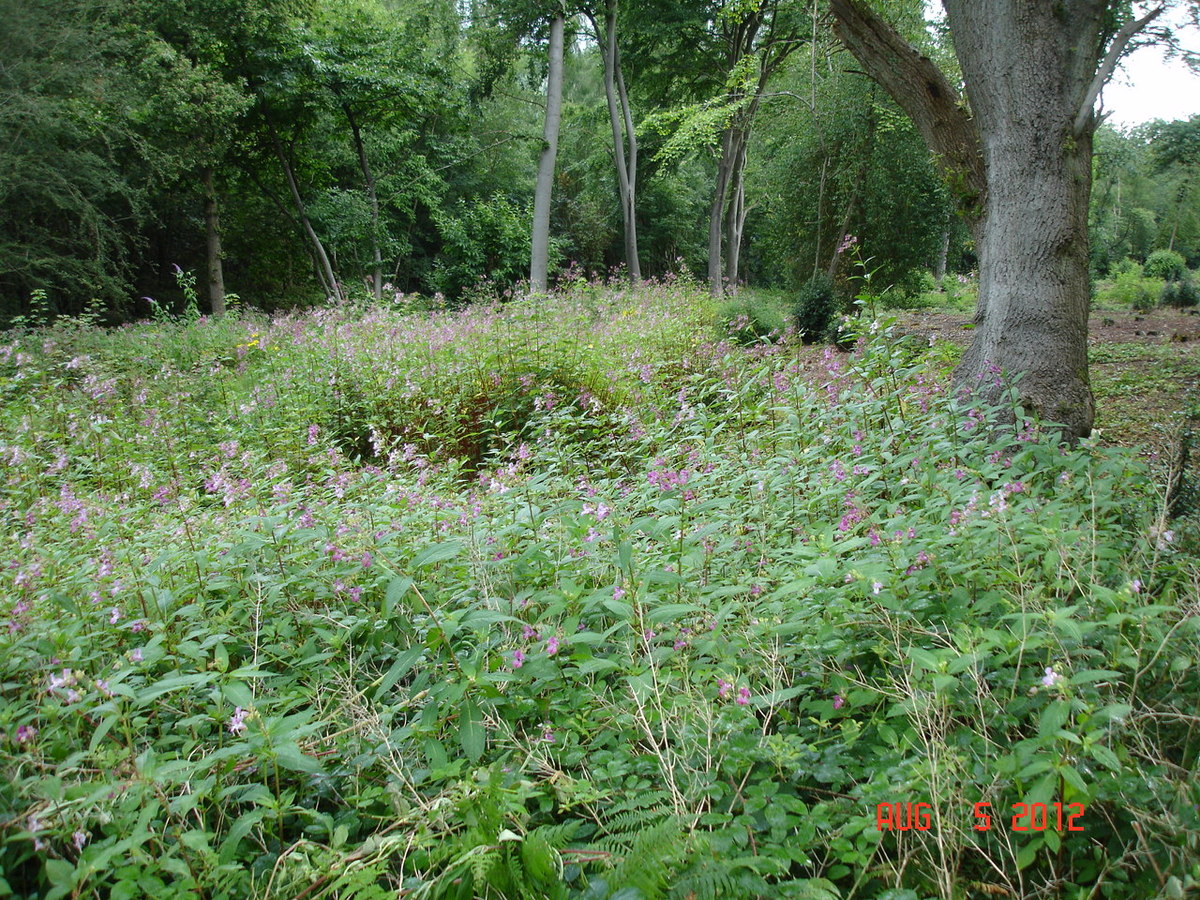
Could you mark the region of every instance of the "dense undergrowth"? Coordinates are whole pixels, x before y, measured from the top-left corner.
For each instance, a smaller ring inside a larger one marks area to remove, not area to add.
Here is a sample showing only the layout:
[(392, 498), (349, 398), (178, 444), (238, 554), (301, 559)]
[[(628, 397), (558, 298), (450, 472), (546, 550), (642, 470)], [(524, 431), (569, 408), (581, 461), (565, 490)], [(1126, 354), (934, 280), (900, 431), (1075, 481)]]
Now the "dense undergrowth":
[[(103, 331), (73, 322), (7, 336), (0, 348), (4, 632), (0, 639), (0, 894), (24, 897), (378, 897), (767, 898), (1178, 897), (1195, 894), (1200, 873), (1197, 571), (1179, 526), (1162, 520), (1155, 486), (1132, 454), (1088, 446), (1067, 453), (1023, 422), (1015, 433), (944, 392), (945, 377), (917, 346), (871, 324), (854, 354), (720, 340), (708, 300), (678, 282), (625, 292), (584, 287), (550, 300), (440, 314), (345, 308), (269, 320), (249, 316)], [(880, 803), (927, 803), (928, 830), (880, 831), (876, 812)], [(1049, 804), (1048, 830), (1013, 830), (1013, 803)], [(1055, 802), (1076, 819), (1055, 827)]]

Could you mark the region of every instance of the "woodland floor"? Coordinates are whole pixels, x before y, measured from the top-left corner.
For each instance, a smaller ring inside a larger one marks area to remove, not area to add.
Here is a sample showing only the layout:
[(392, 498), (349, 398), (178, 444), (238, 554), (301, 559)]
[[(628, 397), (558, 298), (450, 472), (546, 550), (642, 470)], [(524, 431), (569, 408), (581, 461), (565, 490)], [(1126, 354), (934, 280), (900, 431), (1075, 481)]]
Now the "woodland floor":
[[(1181, 442), (1187, 440), (1189, 451), (1183, 459), (1187, 485), (1200, 487), (1200, 443), (1190, 433), (1200, 430), (1200, 310), (1159, 309), (1142, 313), (1128, 310), (1093, 310), (1090, 319), (1090, 368), (1097, 405), (1096, 427), (1102, 444), (1135, 447), (1163, 472), (1164, 481), (1172, 467), (1178, 465)], [(930, 336), (965, 346), (971, 337), (971, 316), (938, 310), (899, 311), (899, 326), (906, 332)]]

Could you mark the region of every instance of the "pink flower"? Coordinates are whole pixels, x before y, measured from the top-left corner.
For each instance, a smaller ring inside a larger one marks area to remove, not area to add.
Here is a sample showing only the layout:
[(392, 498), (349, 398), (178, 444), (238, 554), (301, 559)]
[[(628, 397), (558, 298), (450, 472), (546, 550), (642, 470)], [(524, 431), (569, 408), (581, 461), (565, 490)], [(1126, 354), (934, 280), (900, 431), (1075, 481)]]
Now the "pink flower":
[(832, 706), (834, 710), (838, 710), (842, 708), (845, 702), (843, 697), (839, 694), (834, 697)]
[(625, 590), (619, 585), (614, 588), (613, 594), (614, 600), (621, 600), (626, 594)]
[(229, 722), (228, 728), (231, 734), (237, 735), (244, 731), (246, 727), (244, 720), (248, 712), (241, 707), (237, 707)]
[(1052, 667), (1046, 667), (1044, 671), (1045, 673), (1042, 679), (1042, 684), (1047, 687), (1052, 687), (1064, 677), (1060, 674), (1055, 672)]
[(547, 640), (546, 650), (547, 654), (551, 656), (555, 655), (558, 651), (559, 647), (559, 640), (557, 636), (552, 636)]
[(522, 667), (525, 661), (525, 655), (522, 650), (518, 649), (513, 651), (513, 655), (511, 667), (514, 671)]
[(737, 704), (743, 706), (749, 704), (751, 693), (748, 687), (742, 686), (744, 687), (739, 688), (738, 694), (736, 700)]
[(718, 678), (718, 697), (721, 699), (725, 699), (728, 695), (731, 685), (728, 681)]

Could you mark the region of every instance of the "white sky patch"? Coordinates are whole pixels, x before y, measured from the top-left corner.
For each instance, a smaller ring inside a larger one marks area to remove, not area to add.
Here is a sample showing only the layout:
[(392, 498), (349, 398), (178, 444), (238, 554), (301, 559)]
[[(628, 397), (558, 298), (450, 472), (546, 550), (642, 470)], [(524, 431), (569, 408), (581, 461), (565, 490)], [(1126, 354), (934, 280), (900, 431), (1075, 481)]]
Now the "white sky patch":
[[(1167, 60), (1165, 48), (1159, 45), (1146, 45), (1127, 55), (1102, 93), (1100, 109), (1107, 114), (1107, 122), (1122, 128), (1130, 128), (1157, 119), (1168, 121), (1187, 118), (1200, 113), (1200, 74), (1194, 73), (1178, 56)], [(1187, 5), (1183, 4), (1165, 14), (1181, 47), (1194, 53), (1200, 53), (1200, 31), (1194, 26), (1189, 26)], [(939, 0), (926, 0), (926, 16), (929, 21), (944, 21), (945, 13)]]
[[(1200, 76), (1190, 70), (1180, 58), (1166, 59), (1164, 47), (1151, 45), (1137, 49), (1127, 57), (1102, 94), (1103, 110), (1110, 113), (1108, 121), (1117, 126), (1132, 127), (1155, 119), (1170, 120), (1187, 118), (1200, 112)], [(1183, 46), (1192, 51), (1200, 51), (1200, 38), (1193, 29), (1182, 29), (1177, 33)]]

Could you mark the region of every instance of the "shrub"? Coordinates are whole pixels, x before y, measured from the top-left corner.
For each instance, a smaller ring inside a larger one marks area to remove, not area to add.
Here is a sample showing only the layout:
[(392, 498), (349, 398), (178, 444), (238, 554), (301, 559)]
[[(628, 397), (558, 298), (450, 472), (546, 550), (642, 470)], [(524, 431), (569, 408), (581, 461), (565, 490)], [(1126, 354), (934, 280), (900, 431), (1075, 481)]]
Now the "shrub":
[(1155, 282), (1142, 277), (1135, 269), (1117, 275), (1108, 291), (1101, 293), (1101, 299), (1119, 306), (1129, 307), (1141, 311), (1152, 309), (1157, 303), (1161, 282)]
[(1143, 266), (1135, 260), (1129, 257), (1125, 257), (1114, 265), (1111, 270), (1111, 274), (1114, 276), (1130, 273), (1134, 273), (1140, 278), (1144, 273)]
[(1190, 277), (1183, 278), (1166, 282), (1163, 287), (1161, 295), (1161, 301), (1163, 305), (1179, 308), (1195, 307), (1200, 301), (1200, 292), (1194, 279)]
[(839, 311), (839, 304), (835, 296), (833, 282), (825, 275), (816, 275), (798, 290), (794, 308), (794, 319), (797, 330), (805, 344), (811, 344), (827, 338), (836, 315)]
[[(149, 324), (108, 332), (74, 321), (0, 343), (0, 520), (14, 539), (0, 572), (0, 894), (24, 897), (482, 897), (495, 898), (905, 898), (978, 894), (1039, 898), (1185, 896), (1195, 885), (1200, 803), (1195, 771), (1200, 742), (1189, 700), (1200, 692), (1196, 562), (1159, 516), (1148, 469), (1130, 453), (1087, 445), (1069, 452), (1005, 409), (963, 405), (926, 366), (946, 356), (874, 322), (855, 356), (739, 348), (711, 337), (710, 304), (697, 288), (651, 287), (430, 315), (340, 308), (285, 318)], [(409, 427), (409, 442), (366, 463), (338, 450), (336, 418)], [(472, 428), (481, 398), (501, 413), (497, 445), (469, 484), (450, 450)], [(926, 802), (939, 825), (928, 835), (877, 828), (879, 803)], [(1050, 828), (1012, 830), (1012, 804), (1045, 804)], [(1055, 806), (1082, 819), (1083, 832), (1054, 828)], [(579, 433), (593, 415), (609, 417), (581, 454)], [(991, 830), (975, 830), (976, 803), (990, 804)], [(599, 410), (580, 395), (604, 387)]]
[(772, 343), (780, 339), (786, 331), (787, 325), (784, 314), (767, 299), (757, 295), (746, 293), (722, 304), (718, 311), (718, 321), (723, 331), (736, 342), (743, 345), (763, 342)]
[(1160, 278), (1170, 281), (1180, 279), (1186, 271), (1186, 262), (1183, 256), (1176, 251), (1163, 249), (1155, 251), (1148, 257), (1144, 266), (1144, 273), (1147, 277)]

